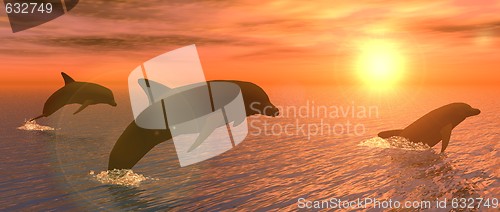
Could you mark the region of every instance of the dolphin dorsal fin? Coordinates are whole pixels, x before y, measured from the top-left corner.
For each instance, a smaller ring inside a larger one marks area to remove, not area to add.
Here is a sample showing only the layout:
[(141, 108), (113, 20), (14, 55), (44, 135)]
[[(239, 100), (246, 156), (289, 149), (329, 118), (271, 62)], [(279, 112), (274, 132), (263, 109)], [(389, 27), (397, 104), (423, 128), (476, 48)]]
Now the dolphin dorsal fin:
[(63, 72), (61, 72), (61, 74), (64, 80), (65, 84), (66, 85), (70, 83), (75, 82), (75, 80), (65, 73)]
[(151, 104), (152, 103), (159, 101), (161, 99), (155, 99), (155, 97), (158, 98), (171, 91), (172, 89), (160, 83), (147, 79), (139, 79), (138, 82), (148, 97), (148, 98)]

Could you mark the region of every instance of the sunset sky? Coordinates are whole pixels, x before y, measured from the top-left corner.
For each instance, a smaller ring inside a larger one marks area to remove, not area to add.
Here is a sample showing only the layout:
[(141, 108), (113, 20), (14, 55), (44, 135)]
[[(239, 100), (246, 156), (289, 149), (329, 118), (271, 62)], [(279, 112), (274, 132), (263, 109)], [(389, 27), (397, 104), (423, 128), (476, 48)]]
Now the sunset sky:
[[(269, 1), (265, 3), (244, 0), (224, 1), (209, 0), (199, 1), (184, 0), (166, 1), (131, 1), (83, 0), (69, 13), (43, 25), (17, 33), (12, 33), (5, 11), (0, 14), (0, 53), (2, 60), (0, 80), (2, 84), (39, 84), (62, 83), (59, 72), (64, 71), (75, 78), (89, 81), (93, 79), (105, 83), (126, 83), (128, 74), (141, 63), (162, 53), (190, 44), (196, 44), (207, 79), (236, 79), (260, 83), (345, 84), (358, 83), (390, 77), (402, 84), (429, 84), (446, 85), (457, 84), (480, 85), (495, 85), (500, 83), (500, 1), (491, 0), (405, 1), (396, 0), (350, 1)], [(373, 61), (388, 61), (390, 72), (377, 76), (370, 75)]]

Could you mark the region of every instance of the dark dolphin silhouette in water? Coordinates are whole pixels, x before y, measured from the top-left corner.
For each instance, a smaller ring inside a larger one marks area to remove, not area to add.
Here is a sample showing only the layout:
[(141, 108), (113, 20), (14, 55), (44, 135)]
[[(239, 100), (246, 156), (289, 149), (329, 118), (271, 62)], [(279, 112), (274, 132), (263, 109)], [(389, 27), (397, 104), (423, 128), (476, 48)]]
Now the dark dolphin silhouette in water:
[[(165, 141), (172, 139), (171, 133), (169, 129), (158, 130), (156, 129), (146, 129), (139, 127), (135, 121), (132, 121), (125, 130), (114, 145), (109, 157), (108, 170), (117, 169), (130, 169), (146, 154), (155, 146)], [(241, 89), (243, 100), (245, 106), (246, 116), (260, 114), (268, 116), (277, 116), (279, 112), (278, 108), (271, 103), (268, 96), (262, 88), (253, 83), (241, 81), (223, 80), (208, 81), (207, 83), (216, 82), (224, 82), (233, 83)], [(149, 80), (151, 87), (162, 85)]]
[(45, 103), (44, 106), (42, 115), (41, 115), (30, 120), (31, 121), (44, 117), (48, 117), (49, 116), (64, 106), (68, 104), (72, 104), (76, 103), (82, 105), (78, 110), (73, 113), (76, 114), (80, 112), (88, 106), (91, 105), (102, 103), (108, 104), (113, 106), (117, 105), (114, 99), (113, 93), (110, 89), (94, 83), (84, 82), (78, 82), (73, 79), (65, 73), (61, 71), (61, 74), (64, 79), (65, 85), (50, 96)]
[(472, 107), (465, 103), (452, 103), (436, 109), (428, 113), (403, 129), (401, 129), (381, 132), (377, 135), (382, 138), (388, 138), (394, 136), (398, 136), (406, 138), (413, 142), (421, 142), (430, 146), (431, 147), (435, 146), (440, 141), (442, 141), (442, 145), (441, 152), (444, 152), (448, 145), (451, 136), (451, 132), (454, 128), (468, 117), (480, 114), (480, 110)]

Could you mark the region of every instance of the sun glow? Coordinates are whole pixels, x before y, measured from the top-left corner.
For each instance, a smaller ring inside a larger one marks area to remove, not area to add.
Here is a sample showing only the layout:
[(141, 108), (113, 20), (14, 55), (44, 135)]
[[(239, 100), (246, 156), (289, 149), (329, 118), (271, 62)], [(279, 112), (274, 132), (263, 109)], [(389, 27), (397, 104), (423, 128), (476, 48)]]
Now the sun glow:
[(365, 85), (376, 88), (389, 88), (396, 84), (400, 81), (405, 70), (405, 59), (401, 50), (399, 49), (397, 44), (386, 40), (370, 40), (360, 44), (360, 51), (355, 64), (356, 72)]

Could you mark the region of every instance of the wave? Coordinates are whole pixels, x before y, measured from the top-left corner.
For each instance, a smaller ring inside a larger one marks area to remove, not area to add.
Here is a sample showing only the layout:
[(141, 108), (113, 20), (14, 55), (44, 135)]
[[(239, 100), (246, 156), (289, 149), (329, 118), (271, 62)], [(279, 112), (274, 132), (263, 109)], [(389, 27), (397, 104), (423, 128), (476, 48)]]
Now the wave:
[(115, 169), (111, 170), (102, 171), (96, 175), (92, 169), (89, 173), (93, 178), (103, 184), (113, 185), (117, 185), (131, 187), (138, 187), (143, 182), (147, 181), (158, 180), (158, 178), (145, 177), (144, 175), (133, 172), (133, 170), (129, 169)]

